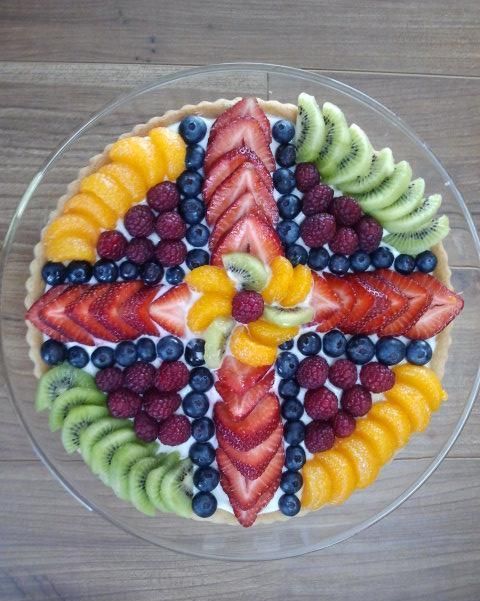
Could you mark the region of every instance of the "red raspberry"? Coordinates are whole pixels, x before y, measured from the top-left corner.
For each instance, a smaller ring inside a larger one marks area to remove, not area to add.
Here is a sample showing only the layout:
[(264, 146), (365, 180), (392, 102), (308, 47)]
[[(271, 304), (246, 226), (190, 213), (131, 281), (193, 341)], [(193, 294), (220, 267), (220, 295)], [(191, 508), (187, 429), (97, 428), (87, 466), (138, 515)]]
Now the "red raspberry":
[(171, 211), (159, 215), (155, 224), (155, 229), (157, 233), (162, 240), (177, 240), (183, 238), (186, 232), (186, 227), (185, 223), (179, 214), (175, 211)]
[(333, 239), (330, 243), (329, 246), (332, 252), (346, 255), (350, 255), (357, 251), (359, 246), (357, 233), (352, 228), (348, 227), (341, 227), (337, 230)]
[(180, 200), (180, 195), (175, 183), (171, 182), (165, 181), (149, 189), (147, 193), (147, 202), (151, 208), (160, 213), (174, 209), (178, 204)]
[(307, 191), (320, 182), (320, 175), (316, 166), (312, 163), (299, 163), (296, 168), (295, 174), (296, 185), (299, 191), (305, 192)]
[(354, 385), (343, 393), (341, 400), (341, 404), (343, 409), (355, 417), (359, 417), (367, 414), (372, 406), (372, 398), (370, 392), (364, 387), (360, 385)]
[(318, 213), (328, 212), (334, 197), (334, 190), (327, 185), (317, 184), (306, 192), (303, 197), (303, 205), (302, 209), (304, 214), (308, 216)]
[(127, 418), (134, 417), (137, 413), (141, 406), (142, 400), (139, 395), (125, 388), (120, 388), (110, 393), (107, 402), (109, 410), (112, 416), (122, 418)]
[(167, 418), (175, 412), (179, 407), (181, 403), (181, 396), (177, 393), (162, 393), (155, 389), (149, 389), (144, 396), (144, 408), (148, 415), (157, 420), (161, 421)]
[(139, 411), (136, 415), (134, 419), (134, 429), (136, 434), (139, 439), (145, 442), (150, 442), (154, 441), (158, 437), (159, 425), (157, 421), (156, 421), (143, 411)]
[(115, 367), (111, 367), (98, 371), (95, 377), (96, 384), (101, 391), (106, 392), (111, 392), (120, 388), (123, 386), (123, 372), (119, 368)]
[(357, 369), (354, 363), (347, 359), (339, 359), (329, 367), (328, 380), (335, 386), (342, 389), (347, 389), (352, 387), (357, 382)]
[(313, 420), (328, 420), (334, 417), (338, 411), (338, 400), (335, 394), (326, 387), (323, 386), (314, 390), (308, 390), (305, 395), (304, 406), (306, 412)]
[(102, 258), (116, 261), (124, 257), (127, 249), (127, 241), (123, 234), (116, 230), (112, 230), (108, 231), (105, 231), (100, 234), (97, 244), (97, 253)]
[(179, 240), (161, 240), (156, 247), (155, 252), (157, 260), (165, 267), (170, 267), (177, 266), (184, 262), (187, 254), (187, 249), (185, 243)]
[(362, 385), (370, 391), (374, 393), (380, 393), (391, 389), (395, 383), (395, 374), (385, 365), (376, 362), (372, 362), (365, 365), (363, 365), (360, 371), (360, 380)]
[(186, 365), (179, 361), (174, 361), (172, 362), (164, 362), (157, 371), (154, 378), (154, 386), (161, 392), (176, 392), (182, 389), (188, 384), (189, 376), (189, 371)]
[(248, 323), (257, 320), (262, 316), (264, 308), (264, 302), (262, 297), (258, 292), (246, 290), (242, 290), (233, 296), (232, 305), (232, 315), (235, 320), (241, 323)]
[(158, 437), (163, 444), (171, 446), (178, 446), (189, 439), (191, 432), (191, 428), (190, 423), (187, 417), (183, 415), (172, 415), (160, 424)]
[(356, 421), (354, 417), (349, 413), (345, 411), (340, 410), (334, 418), (333, 421), (333, 426), (334, 432), (336, 437), (344, 438), (350, 436), (354, 431), (356, 427)]
[(308, 451), (312, 453), (324, 452), (332, 448), (335, 441), (334, 429), (330, 423), (322, 421), (313, 421), (306, 425), (304, 442)]
[(137, 238), (132, 238), (129, 242), (127, 248), (126, 255), (129, 260), (135, 263), (141, 265), (153, 258), (154, 250), (154, 244), (150, 239), (142, 237)]
[(362, 210), (358, 202), (354, 198), (341, 196), (334, 199), (332, 204), (331, 211), (339, 225), (347, 226), (351, 226), (357, 223), (361, 218), (363, 214)]
[(130, 208), (125, 215), (124, 220), (125, 227), (131, 236), (138, 237), (148, 236), (154, 232), (154, 215), (150, 208), (144, 205), (138, 205)]
[(299, 385), (308, 389), (315, 389), (324, 385), (328, 374), (328, 362), (322, 357), (315, 356), (303, 359), (300, 363), (295, 376)]
[(375, 219), (371, 217), (364, 216), (356, 225), (355, 227), (358, 237), (360, 251), (371, 252), (375, 250), (379, 247), (383, 234), (383, 229)]
[(124, 370), (124, 377), (125, 387), (139, 394), (143, 394), (147, 390), (152, 387), (156, 370), (151, 364), (138, 361)]
[(336, 225), (334, 217), (327, 213), (319, 213), (305, 218), (300, 227), (300, 233), (302, 238), (306, 245), (312, 248), (318, 248), (331, 241), (335, 235), (336, 231)]

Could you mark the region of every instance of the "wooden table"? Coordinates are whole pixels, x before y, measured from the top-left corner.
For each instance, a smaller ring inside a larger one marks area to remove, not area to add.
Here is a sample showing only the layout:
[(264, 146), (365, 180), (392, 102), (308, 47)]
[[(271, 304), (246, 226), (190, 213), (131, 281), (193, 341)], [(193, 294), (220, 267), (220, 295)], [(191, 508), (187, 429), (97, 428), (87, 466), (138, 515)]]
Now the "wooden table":
[[(478, 184), (480, 169), (480, 4), (478, 0), (438, 1), (305, 0), (279, 8), (273, 0), (233, 2), (174, 2), (110, 0), (81, 2), (4, 0), (0, 4), (0, 153), (4, 183), (0, 190), (0, 233), (2, 237), (25, 186), (49, 152), (91, 113), (118, 94), (186, 65), (239, 60), (274, 62), (327, 72), (380, 100), (408, 122), (439, 157), (460, 188), (479, 225)], [(480, 594), (480, 436), (480, 413), (477, 406), (457, 444), (431, 480), (396, 512), (356, 538), (325, 551), (294, 559), (265, 563), (232, 564), (186, 557), (152, 547), (126, 535), (82, 507), (56, 483), (35, 456), (3, 390), (0, 394), (1, 540), (0, 598), (5, 601), (69, 599), (99, 601), (216, 599), (221, 600), (354, 599), (372, 597), (384, 601), (434, 600), (478, 601)]]

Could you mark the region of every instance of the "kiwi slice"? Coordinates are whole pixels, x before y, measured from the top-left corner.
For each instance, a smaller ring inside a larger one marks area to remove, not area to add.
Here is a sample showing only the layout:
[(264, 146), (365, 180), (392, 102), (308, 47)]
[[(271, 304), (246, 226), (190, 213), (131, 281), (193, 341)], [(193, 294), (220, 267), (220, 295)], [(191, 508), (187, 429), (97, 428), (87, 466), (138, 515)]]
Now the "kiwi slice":
[(442, 199), (441, 195), (437, 194), (430, 196), (424, 200), (423, 204), (407, 215), (399, 219), (382, 223), (384, 228), (391, 233), (397, 233), (410, 232), (417, 229), (432, 219), (435, 215), (441, 205)]
[(382, 223), (386, 221), (390, 221), (398, 219), (407, 215), (421, 205), (424, 197), (425, 186), (425, 182), (422, 178), (418, 178), (410, 182), (406, 191), (391, 205), (383, 209), (381, 209), (372, 213), (376, 219)]
[(100, 419), (108, 416), (108, 410), (106, 407), (87, 404), (75, 407), (69, 411), (64, 421), (61, 435), (61, 439), (66, 452), (70, 454), (79, 448), (80, 442), (80, 435), (81, 431)]
[(155, 457), (155, 452), (158, 447), (156, 443), (148, 444), (142, 444), (138, 442), (131, 442), (124, 445), (117, 449), (113, 455), (110, 466), (109, 479), (110, 485), (118, 497), (124, 500), (129, 500), (129, 481), (128, 477), (131, 468), (138, 460), (147, 457)]
[(65, 391), (58, 396), (53, 402), (49, 416), (49, 425), (52, 432), (60, 429), (63, 425), (65, 419), (72, 408), (81, 405), (90, 405), (105, 406), (106, 395), (101, 392), (97, 389), (96, 390), (87, 388), (76, 387)]
[(393, 173), (394, 169), (394, 159), (390, 148), (385, 148), (373, 154), (369, 172), (366, 176), (356, 178), (350, 181), (345, 182), (342, 186), (342, 191), (353, 194), (364, 193), (376, 188), (382, 181)]
[(301, 93), (298, 98), (298, 110), (296, 124), (296, 131), (293, 143), (296, 148), (296, 156), (297, 162), (305, 162), (314, 161), (318, 156), (323, 146), (326, 136), (326, 129), (324, 119), (319, 107), (314, 97), (305, 93)]
[(370, 169), (373, 153), (373, 149), (367, 136), (359, 126), (352, 124), (349, 129), (351, 140), (350, 147), (347, 153), (338, 164), (327, 170), (323, 169), (322, 176), (329, 183), (337, 186), (341, 188), (344, 182), (360, 177), (366, 176)]
[(175, 466), (168, 470), (163, 479), (160, 486), (160, 495), (164, 503), (168, 510), (183, 517), (191, 517), (192, 513), (191, 503), (193, 496), (193, 465), (190, 459), (184, 459)]
[(291, 308), (287, 308), (276, 306), (267, 305), (264, 309), (263, 318), (267, 321), (276, 325), (286, 327), (301, 325), (312, 321), (314, 313), (312, 307), (303, 307), (299, 306)]
[(95, 444), (110, 433), (123, 428), (129, 428), (133, 430), (132, 422), (126, 419), (121, 419), (110, 417), (105, 417), (92, 424), (80, 432), (80, 450), (85, 462), (90, 465), (92, 450)]
[(416, 255), (424, 251), (429, 249), (447, 236), (450, 230), (448, 217), (445, 214), (440, 217), (432, 220), (418, 230), (402, 233), (393, 233), (389, 234), (384, 238), (384, 242), (394, 247), (402, 253)]
[(316, 160), (317, 167), (322, 174), (324, 170), (329, 171), (342, 160), (349, 151), (351, 139), (347, 122), (343, 113), (336, 105), (327, 102), (321, 107), (326, 129), (326, 135), (324, 143)]
[(146, 490), (146, 484), (147, 478), (150, 472), (160, 466), (163, 462), (163, 458), (151, 457), (146, 457), (138, 460), (131, 468), (128, 475), (129, 499), (136, 508), (143, 513), (150, 516), (154, 516), (156, 512), (155, 506), (150, 500)]
[(164, 477), (170, 469), (179, 463), (180, 459), (178, 452), (173, 452), (168, 454), (160, 466), (149, 472), (146, 481), (146, 491), (149, 499), (155, 508), (163, 512), (167, 512), (169, 511), (163, 500), (161, 492), (161, 488)]
[(215, 369), (220, 367), (225, 351), (227, 340), (235, 324), (234, 319), (219, 317), (213, 320), (204, 333), (205, 347), (204, 351), (205, 363), (211, 369)]
[(93, 377), (83, 370), (73, 367), (66, 363), (52, 368), (41, 377), (37, 390), (35, 404), (37, 411), (42, 411), (51, 408), (53, 401), (62, 393), (72, 388), (77, 387), (96, 389), (97, 388)]
[(105, 436), (94, 445), (91, 451), (91, 461), (90, 466), (93, 472), (98, 475), (105, 484), (109, 484), (110, 465), (115, 451), (128, 442), (133, 442), (137, 440), (136, 435), (132, 428), (127, 427), (115, 431)]
[(266, 286), (268, 278), (268, 273), (263, 263), (256, 257), (247, 253), (239, 252), (225, 254), (222, 258), (223, 264), (229, 276), (239, 282), (243, 288), (258, 291), (262, 290)]
[(389, 206), (398, 200), (401, 195), (406, 191), (411, 180), (412, 172), (409, 162), (403, 161), (396, 164), (392, 175), (384, 179), (380, 185), (370, 191), (363, 194), (356, 194), (355, 197), (358, 201), (365, 212), (373, 214), (378, 210)]

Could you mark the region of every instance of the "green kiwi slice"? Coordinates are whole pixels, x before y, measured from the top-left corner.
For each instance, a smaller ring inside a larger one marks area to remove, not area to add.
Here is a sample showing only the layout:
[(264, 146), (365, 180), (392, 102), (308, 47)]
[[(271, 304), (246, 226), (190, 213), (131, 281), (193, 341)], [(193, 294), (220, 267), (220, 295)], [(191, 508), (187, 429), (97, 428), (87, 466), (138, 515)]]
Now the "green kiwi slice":
[(90, 466), (92, 450), (95, 444), (103, 438), (112, 432), (124, 428), (129, 428), (133, 430), (132, 422), (126, 419), (121, 419), (110, 417), (105, 417), (92, 424), (80, 432), (80, 451), (85, 462)]
[(93, 377), (85, 371), (71, 366), (66, 363), (52, 368), (41, 377), (38, 386), (36, 395), (35, 404), (37, 411), (42, 411), (51, 408), (53, 401), (62, 393), (72, 388), (76, 387), (96, 389), (97, 388)]
[(105, 406), (87, 405), (80, 405), (71, 409), (68, 413), (64, 421), (61, 434), (62, 443), (67, 453), (71, 454), (79, 448), (80, 442), (80, 433), (86, 428), (100, 419), (104, 417), (108, 416), (108, 410)]
[(163, 512), (168, 512), (169, 510), (163, 500), (161, 490), (163, 480), (168, 471), (178, 464), (180, 460), (179, 452), (173, 452), (168, 454), (160, 466), (149, 472), (146, 481), (146, 491), (149, 499), (155, 508)]
[(342, 184), (342, 191), (348, 193), (355, 194), (368, 192), (380, 185), (382, 181), (393, 173), (394, 169), (394, 159), (390, 148), (384, 148), (379, 153), (375, 152), (372, 158), (369, 172), (364, 176), (353, 179)]
[(298, 113), (297, 115), (295, 135), (293, 142), (296, 148), (296, 156), (297, 162), (307, 162), (314, 161), (318, 156), (324, 143), (326, 135), (326, 129), (324, 119), (319, 107), (314, 97), (305, 93), (301, 93), (298, 98)]
[(138, 442), (131, 443), (127, 443), (116, 450), (111, 460), (109, 478), (110, 485), (118, 497), (124, 500), (130, 500), (129, 495), (129, 472), (133, 465), (140, 459), (147, 457), (154, 457), (157, 444), (142, 444)]
[(341, 188), (344, 182), (360, 177), (366, 176), (370, 169), (373, 153), (373, 149), (367, 136), (363, 130), (356, 124), (352, 124), (349, 128), (351, 142), (349, 150), (339, 163), (327, 170), (323, 169), (322, 176), (329, 183)]
[(211, 369), (215, 369), (220, 367), (225, 351), (227, 340), (235, 324), (234, 320), (229, 318), (219, 317), (213, 320), (206, 330), (203, 335), (205, 342), (204, 356), (206, 365)]
[(407, 215), (396, 220), (383, 222), (383, 226), (391, 233), (399, 233), (410, 232), (418, 229), (434, 217), (441, 205), (442, 201), (441, 195), (436, 194), (430, 196), (424, 200), (423, 204)]
[(94, 445), (91, 451), (91, 461), (90, 466), (93, 472), (100, 477), (103, 482), (108, 485), (109, 481), (110, 465), (115, 451), (125, 444), (137, 440), (136, 435), (132, 428), (127, 427), (110, 433), (105, 436)]
[(53, 402), (49, 416), (49, 425), (52, 432), (60, 429), (63, 425), (66, 417), (71, 409), (80, 405), (92, 405), (105, 406), (106, 395), (98, 390), (76, 387), (65, 391), (58, 396)]
[(373, 214), (378, 210), (389, 206), (396, 202), (399, 198), (407, 189), (412, 177), (412, 171), (409, 163), (404, 160), (396, 164), (392, 175), (384, 179), (380, 185), (370, 191), (363, 194), (356, 194), (355, 197), (358, 201), (365, 212)]
[(303, 307), (299, 306), (291, 308), (283, 308), (283, 307), (267, 305), (264, 309), (263, 318), (269, 322), (279, 326), (288, 327), (300, 325), (311, 322), (314, 315), (312, 307)]
[(146, 484), (147, 478), (150, 472), (160, 466), (163, 462), (163, 458), (151, 457), (146, 457), (138, 460), (131, 468), (128, 475), (129, 493), (129, 499), (136, 508), (143, 513), (150, 516), (154, 516), (156, 512), (155, 506), (150, 500), (146, 490)]
[(429, 249), (447, 236), (450, 230), (448, 217), (443, 215), (438, 218), (432, 220), (420, 228), (414, 231), (402, 233), (390, 233), (384, 238), (384, 242), (394, 247), (402, 253), (416, 255), (424, 251)]
[(191, 517), (192, 513), (191, 505), (193, 496), (193, 465), (190, 459), (184, 459), (166, 473), (160, 485), (160, 495), (164, 503), (168, 510), (182, 517)]
[(225, 254), (222, 258), (223, 264), (230, 277), (238, 281), (242, 288), (258, 291), (262, 290), (266, 286), (268, 279), (268, 273), (263, 263), (256, 257), (247, 253), (239, 252)]
[(382, 223), (386, 221), (392, 221), (398, 219), (407, 215), (413, 211), (422, 204), (424, 196), (425, 186), (425, 182), (422, 178), (418, 178), (410, 182), (406, 191), (392, 204), (386, 208), (374, 211), (372, 214), (376, 219)]
[(347, 122), (343, 113), (336, 105), (327, 102), (321, 107), (326, 129), (325, 141), (315, 162), (321, 174), (324, 170), (329, 171), (343, 159), (349, 151), (351, 140), (350, 134)]

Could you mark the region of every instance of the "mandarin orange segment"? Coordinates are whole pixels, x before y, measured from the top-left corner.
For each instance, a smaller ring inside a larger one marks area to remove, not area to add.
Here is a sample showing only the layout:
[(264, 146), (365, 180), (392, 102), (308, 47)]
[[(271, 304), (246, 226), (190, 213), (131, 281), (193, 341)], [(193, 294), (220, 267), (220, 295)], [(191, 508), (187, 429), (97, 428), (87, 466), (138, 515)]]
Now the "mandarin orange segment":
[(311, 290), (313, 283), (313, 278), (309, 268), (299, 263), (293, 270), (293, 276), (288, 289), (286, 296), (282, 299), (281, 304), (286, 307), (293, 307), (305, 300)]
[(350, 437), (336, 440), (335, 449), (344, 454), (352, 461), (358, 479), (357, 486), (362, 489), (373, 483), (377, 476), (381, 466), (380, 462), (372, 445), (354, 433)]
[(215, 266), (205, 265), (194, 269), (187, 274), (184, 281), (192, 288), (200, 292), (209, 292), (227, 295), (231, 297), (235, 294), (236, 290), (234, 283), (223, 269)]
[(380, 422), (368, 416), (357, 420), (355, 431), (355, 435), (363, 439), (372, 446), (379, 459), (380, 463), (383, 465), (391, 459), (397, 448), (395, 437), (388, 427), (384, 425)]
[(197, 333), (203, 332), (216, 317), (230, 317), (232, 305), (230, 297), (214, 293), (206, 293), (201, 296), (192, 306), (189, 311), (187, 317), (187, 324), (191, 331)]
[(412, 427), (409, 419), (404, 409), (394, 404), (387, 401), (375, 402), (368, 414), (369, 418), (377, 420), (384, 425), (389, 428), (396, 441), (397, 448), (401, 448), (406, 445), (412, 433)]
[(82, 192), (86, 192), (94, 194), (99, 198), (119, 216), (123, 216), (131, 206), (132, 202), (132, 198), (125, 188), (119, 184), (112, 178), (102, 173), (96, 172), (84, 178), (81, 182), (80, 186)]
[(394, 387), (385, 393), (387, 400), (396, 404), (403, 408), (407, 414), (414, 431), (419, 432), (423, 432), (427, 427), (429, 423), (431, 415), (431, 409), (426, 399), (420, 391), (408, 385), (400, 383), (396, 383)]
[(313, 460), (309, 460), (305, 464), (302, 470), (303, 482), (302, 495), (301, 499), (302, 507), (314, 510), (318, 509), (329, 501), (331, 497), (333, 487), (331, 477), (325, 466)]
[(260, 319), (248, 324), (248, 330), (251, 337), (255, 340), (263, 344), (270, 346), (277, 346), (291, 339), (297, 335), (299, 330), (299, 326), (287, 327), (278, 326), (262, 319)]
[(274, 258), (270, 264), (271, 276), (267, 286), (263, 289), (261, 293), (264, 299), (267, 304), (280, 303), (287, 293), (293, 277), (293, 267), (290, 261), (284, 257), (279, 256)]
[(161, 153), (153, 143), (149, 137), (132, 136), (121, 139), (114, 143), (110, 149), (109, 153), (111, 160), (126, 164), (141, 172), (149, 188), (164, 180), (166, 173), (165, 161)]
[(328, 472), (332, 486), (330, 497), (328, 503), (336, 505), (341, 504), (347, 500), (354, 491), (357, 485), (357, 478), (353, 463), (346, 455), (332, 448), (331, 450), (315, 455), (313, 461), (314, 465), (318, 465), (324, 468)]
[(264, 345), (257, 342), (250, 337), (245, 327), (241, 326), (236, 328), (233, 332), (230, 341), (230, 350), (233, 356), (239, 361), (250, 366), (257, 367), (273, 364), (276, 358), (277, 352), (277, 347)]
[(149, 135), (154, 144), (161, 153), (165, 161), (167, 177), (170, 181), (175, 181), (178, 177), (185, 169), (186, 145), (182, 138), (179, 134), (164, 127), (160, 127), (150, 130)]
[(58, 262), (62, 262), (76, 260), (85, 260), (92, 263), (94, 262), (96, 257), (95, 248), (88, 241), (83, 238), (78, 238), (71, 236), (73, 237), (57, 237), (45, 242), (45, 254), (48, 260)]
[(441, 382), (436, 374), (432, 369), (422, 366), (418, 366), (406, 363), (393, 368), (397, 381), (412, 386), (420, 391), (425, 397), (432, 411), (437, 411), (442, 402), (448, 398), (447, 392), (443, 390)]
[(83, 238), (92, 245), (95, 245), (99, 234), (99, 226), (81, 215), (73, 213), (64, 213), (52, 221), (47, 227), (44, 237), (45, 243), (53, 239), (57, 239), (67, 237), (74, 237)]
[(133, 204), (145, 199), (147, 188), (146, 182), (140, 171), (125, 163), (113, 162), (105, 165), (99, 169), (99, 173), (103, 173), (113, 179), (129, 192)]
[(94, 224), (99, 228), (107, 229), (111, 229), (115, 228), (117, 221), (117, 216), (111, 208), (107, 206), (104, 202), (94, 195), (89, 193), (80, 193), (71, 197), (65, 204), (62, 211), (67, 214), (72, 213), (82, 215)]

